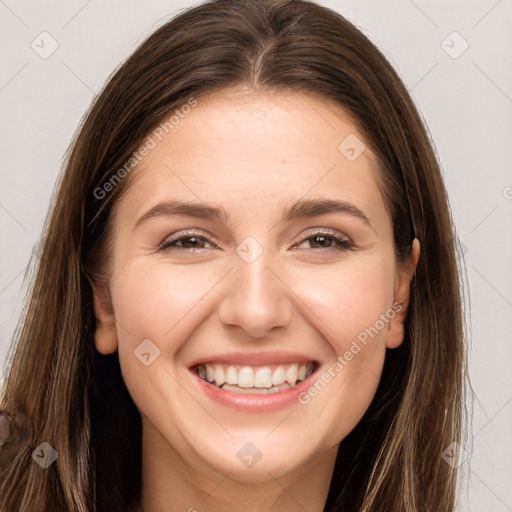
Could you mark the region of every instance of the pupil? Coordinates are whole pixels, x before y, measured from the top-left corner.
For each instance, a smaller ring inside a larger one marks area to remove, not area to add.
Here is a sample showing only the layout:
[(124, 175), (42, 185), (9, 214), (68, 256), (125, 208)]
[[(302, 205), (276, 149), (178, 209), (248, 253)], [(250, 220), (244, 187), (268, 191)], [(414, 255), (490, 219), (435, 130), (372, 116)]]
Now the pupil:
[(313, 237), (313, 241), (314, 240), (316, 244), (317, 242), (315, 241), (319, 240), (320, 240), (319, 246), (320, 244), (322, 247), (328, 246), (329, 240), (328, 238), (322, 235), (317, 235)]
[(189, 237), (185, 239), (185, 245), (191, 245), (192, 247), (196, 247), (198, 242), (198, 238), (196, 237)]

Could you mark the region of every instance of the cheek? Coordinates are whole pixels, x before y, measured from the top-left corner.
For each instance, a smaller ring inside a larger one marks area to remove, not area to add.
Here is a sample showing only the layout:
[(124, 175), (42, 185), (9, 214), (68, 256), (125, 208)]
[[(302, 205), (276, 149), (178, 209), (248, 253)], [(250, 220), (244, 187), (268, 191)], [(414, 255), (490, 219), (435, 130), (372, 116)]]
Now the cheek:
[(322, 332), (338, 355), (350, 347), (351, 341), (377, 324), (379, 334), (373, 337), (379, 340), (385, 336), (386, 328), (379, 320), (391, 307), (393, 298), (394, 269), (389, 259), (378, 255), (355, 259), (349, 264), (341, 264), (335, 268), (320, 267), (314, 272), (302, 272), (295, 277), (296, 285), (295, 290), (304, 302), (322, 322), (317, 324), (322, 326)]
[(311, 312), (310, 317), (330, 345), (330, 357), (324, 361), (317, 378), (299, 398), (301, 403), (315, 411), (320, 411), (329, 436), (340, 441), (351, 431), (367, 410), (376, 392), (382, 371), (386, 352), (385, 340), (390, 318), (394, 317), (393, 302), (394, 268), (393, 259), (384, 257), (382, 253), (357, 258), (339, 265), (336, 269), (319, 269), (313, 276), (305, 272), (297, 280), (298, 294)]
[[(200, 314), (203, 320), (216, 306), (211, 292), (226, 272), (218, 265), (205, 264), (177, 265), (160, 262), (149, 265), (141, 259), (135, 258), (121, 267), (112, 284), (112, 297), (114, 312), (119, 328), (120, 354), (125, 348), (133, 350), (147, 337), (159, 346), (165, 344), (166, 350), (179, 349), (180, 341), (193, 334), (194, 317)], [(392, 303), (394, 274), (389, 259), (379, 255), (354, 258), (349, 262), (331, 265), (308, 267), (291, 266), (281, 269), (282, 278), (289, 284), (293, 294), (300, 298), (299, 302), (293, 300), (295, 307), (303, 309), (298, 313), (310, 321), (324, 336), (338, 354), (345, 351), (348, 344), (366, 329), (371, 328)], [(176, 347), (170, 347), (172, 341), (176, 339)], [(211, 311), (205, 311), (206, 304)]]
[(161, 263), (149, 265), (140, 263), (136, 259), (122, 267), (122, 271), (118, 273), (112, 287), (113, 307), (118, 324), (119, 352), (121, 357), (123, 352), (132, 351), (145, 339), (150, 339), (159, 347), (171, 354), (179, 348), (181, 341), (193, 332), (184, 332), (189, 326), (192, 330), (194, 316), (201, 310), (200, 304), (218, 280), (212, 271), (199, 265), (179, 266)]

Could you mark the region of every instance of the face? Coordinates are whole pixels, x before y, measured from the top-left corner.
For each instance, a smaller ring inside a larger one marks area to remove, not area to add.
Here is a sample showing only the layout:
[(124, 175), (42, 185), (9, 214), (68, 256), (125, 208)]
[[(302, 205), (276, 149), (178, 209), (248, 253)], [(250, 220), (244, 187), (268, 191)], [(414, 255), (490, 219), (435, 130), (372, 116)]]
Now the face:
[(399, 265), (395, 259), (392, 225), (380, 192), (370, 150), (348, 115), (315, 97), (301, 94), (265, 93), (230, 90), (203, 99), (166, 134), (160, 136), (130, 177), (130, 186), (114, 209), (113, 243), (108, 290), (112, 310), (107, 310), (95, 294), (97, 322), (96, 348), (104, 354), (118, 351), (125, 384), (142, 415), (144, 434), (154, 447), (183, 462), (193, 472), (215, 475), (219, 472), (241, 481), (261, 481), (294, 473), (335, 449), (360, 420), (375, 394), (383, 366), (386, 347), (394, 348), (402, 342), (402, 326), (413, 268)]

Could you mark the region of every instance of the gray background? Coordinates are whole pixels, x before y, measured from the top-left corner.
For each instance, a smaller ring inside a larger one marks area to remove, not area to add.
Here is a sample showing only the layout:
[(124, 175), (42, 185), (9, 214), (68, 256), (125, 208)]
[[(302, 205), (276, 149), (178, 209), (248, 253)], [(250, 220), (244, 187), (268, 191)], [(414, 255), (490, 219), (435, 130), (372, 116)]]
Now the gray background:
[[(511, 226), (512, 214), (512, 0), (452, 1), (403, 0), (383, 1), (340, 0), (318, 2), (341, 12), (358, 26), (382, 50), (401, 75), (428, 124), (440, 158), (465, 263), (471, 301), (469, 367), (475, 397), (467, 403), (474, 415), (466, 446), (469, 459), (461, 465), (460, 511), (512, 512), (512, 403), (511, 341), (512, 319)], [(38, 241), (62, 157), (85, 110), (110, 73), (152, 31), (182, 9), (197, 3), (184, 1), (84, 0), (50, 1), (0, 0), (1, 63), (0, 68), (0, 241), (0, 363), (7, 366), (7, 348), (19, 316), (26, 286), (22, 278), (32, 251)], [(53, 44), (58, 48), (48, 56)]]

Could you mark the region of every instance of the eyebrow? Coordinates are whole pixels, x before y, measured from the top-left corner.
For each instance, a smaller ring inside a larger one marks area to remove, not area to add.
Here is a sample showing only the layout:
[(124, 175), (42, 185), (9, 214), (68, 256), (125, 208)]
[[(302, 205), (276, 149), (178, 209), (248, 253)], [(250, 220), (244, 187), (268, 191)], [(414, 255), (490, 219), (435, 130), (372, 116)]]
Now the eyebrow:
[[(375, 228), (369, 218), (357, 207), (353, 204), (342, 200), (338, 200), (323, 198), (321, 199), (299, 200), (288, 207), (284, 208), (281, 221), (289, 222), (299, 219), (313, 217), (330, 213), (340, 213), (360, 220), (366, 224), (375, 232)], [(156, 205), (139, 218), (135, 225), (135, 228), (151, 219), (163, 216), (182, 215), (207, 220), (229, 223), (231, 217), (226, 210), (221, 206), (217, 206), (204, 203), (182, 201), (178, 200), (171, 200)]]

